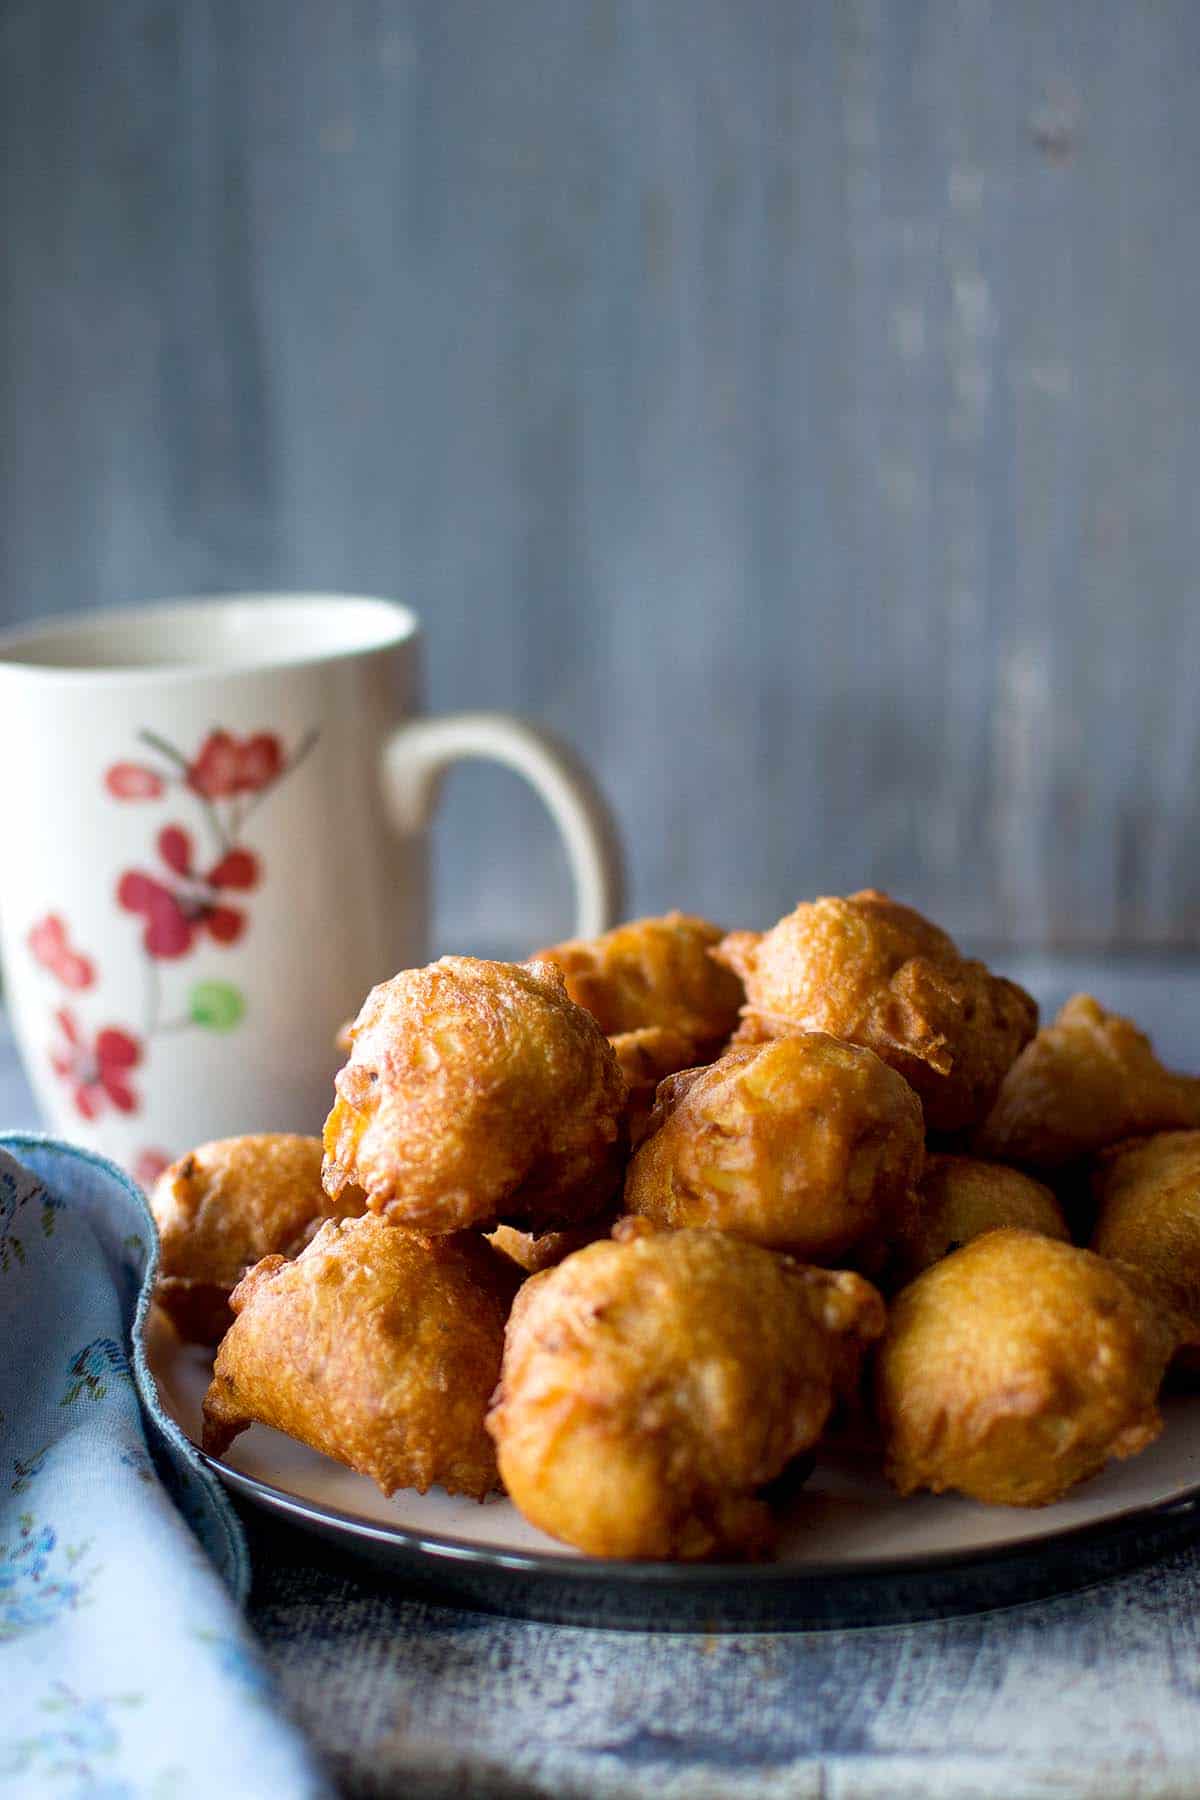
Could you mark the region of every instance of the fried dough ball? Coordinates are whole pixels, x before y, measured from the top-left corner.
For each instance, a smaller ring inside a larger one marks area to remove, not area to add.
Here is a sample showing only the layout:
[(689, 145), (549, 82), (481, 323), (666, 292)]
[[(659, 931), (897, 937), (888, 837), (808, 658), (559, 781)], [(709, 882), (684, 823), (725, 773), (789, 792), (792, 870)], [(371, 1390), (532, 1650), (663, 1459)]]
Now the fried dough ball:
[(772, 1537), (769, 1510), (755, 1494), (820, 1437), (836, 1393), (885, 1320), (876, 1290), (857, 1275), (811, 1269), (713, 1231), (641, 1232), (593, 1245), (524, 1283), (508, 1326), (500, 1387), (488, 1420), (504, 1482), (517, 1507), (535, 1526), (591, 1554), (610, 1557), (690, 1559), (762, 1553)]
[(438, 1232), (503, 1221), (534, 1227), (572, 1223), (601, 1211), (619, 1183), (626, 1090), (615, 1055), (593, 1017), (569, 999), (560, 972), (551, 962), (515, 964), (446, 956), (425, 968), (404, 971), (371, 991), (352, 1029), (352, 1055), (335, 1080), (337, 1100), (325, 1126), (325, 1187), (336, 1199), (351, 1182), (362, 1186), (370, 1208), (397, 1224)]
[(993, 975), (983, 963), (964, 958), (950, 938), (918, 913), (873, 889), (842, 898), (824, 898), (801, 904), (765, 934), (738, 931), (727, 936), (714, 954), (743, 977), (748, 998), (739, 1040), (753, 1042), (801, 1029), (820, 1030), (869, 1048), (904, 1076), (922, 1099), (928, 1127), (943, 1134), (961, 1131), (979, 1122), (988, 1111), (1008, 1067), (1037, 1027), (1037, 1005), (1016, 984)]
[(1126, 1458), (1149, 1446), (1162, 1428), (1155, 1400), (1175, 1340), (1168, 1318), (1102, 1257), (1037, 1233), (1007, 1227), (986, 1234), (927, 1269), (894, 1300), (878, 1361), (877, 1393), (886, 1446), (886, 1473), (899, 1492), (955, 1490), (983, 1502), (1027, 1506), (1051, 1504), (1114, 1457)]
[(614, 1047), (629, 1093), (627, 1121), (632, 1142), (637, 1142), (652, 1107), (657, 1084), (668, 1075), (711, 1060), (733, 1031), (744, 995), (739, 979), (709, 955), (724, 935), (718, 926), (673, 910), (665, 915), (625, 923), (594, 939), (571, 940), (539, 953), (563, 969), (569, 995), (595, 1016)]
[(591, 1012), (607, 1035), (616, 1036), (654, 1027), (676, 1034), (691, 1046), (690, 1061), (704, 1060), (727, 1039), (735, 1026), (743, 996), (740, 980), (726, 968), (719, 966), (708, 952), (722, 940), (722, 929), (705, 920), (672, 911), (663, 916), (627, 922), (598, 937), (568, 941), (537, 953), (562, 968), (570, 997)]
[(1042, 1169), (1054, 1169), (1127, 1137), (1200, 1124), (1200, 1080), (1168, 1071), (1156, 1058), (1149, 1039), (1127, 1018), (1105, 1011), (1091, 995), (1078, 994), (1068, 1000), (1052, 1024), (1043, 1028), (1021, 1053), (1005, 1077), (994, 1106), (974, 1140), (979, 1154)]
[(1048, 1186), (1013, 1168), (958, 1155), (930, 1154), (916, 1191), (915, 1204), (903, 1214), (900, 1231), (889, 1262), (889, 1284), (901, 1287), (938, 1261), (984, 1233), (1005, 1226), (1018, 1227), (1069, 1243), (1070, 1233), (1060, 1205)]
[(1116, 1146), (1099, 1157), (1093, 1180), (1098, 1212), (1091, 1248), (1099, 1254), (1140, 1272), (1176, 1318), (1184, 1351), (1180, 1360), (1193, 1369), (1200, 1367), (1200, 1159), (1200, 1131), (1172, 1131)]
[(217, 1456), (254, 1420), (269, 1425), (373, 1479), (387, 1496), (402, 1486), (425, 1492), (431, 1484), (481, 1499), (497, 1485), (494, 1454), (483, 1419), (499, 1373), (505, 1320), (517, 1278), (510, 1266), (473, 1234), (426, 1238), (369, 1215), (326, 1223), (295, 1262), (269, 1256), (247, 1275), (232, 1296), (236, 1320), (221, 1344), (203, 1410), (203, 1448)]
[(625, 1209), (668, 1227), (705, 1226), (825, 1264), (863, 1247), (879, 1247), (893, 1232), (922, 1166), (924, 1129), (920, 1104), (909, 1085), (871, 1051), (816, 1032), (800, 1032), (759, 1045), (738, 1047), (707, 1067), (672, 1076), (662, 1084), (646, 1137), (626, 1172)]
[(216, 1344), (232, 1322), (228, 1297), (248, 1269), (268, 1254), (297, 1255), (318, 1221), (338, 1211), (361, 1211), (362, 1195), (350, 1189), (341, 1208), (327, 1198), (321, 1184), (322, 1145), (319, 1138), (269, 1132), (206, 1143), (175, 1162), (160, 1176), (149, 1198), (160, 1240), (160, 1273), (155, 1298), (185, 1340)]

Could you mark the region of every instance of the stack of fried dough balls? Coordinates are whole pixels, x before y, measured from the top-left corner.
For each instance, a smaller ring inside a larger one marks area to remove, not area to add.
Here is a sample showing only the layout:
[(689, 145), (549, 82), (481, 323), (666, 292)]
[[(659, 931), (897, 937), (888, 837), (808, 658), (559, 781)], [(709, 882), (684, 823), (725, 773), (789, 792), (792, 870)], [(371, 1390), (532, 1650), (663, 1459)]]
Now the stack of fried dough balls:
[(731, 932), (677, 911), (543, 950), (524, 964), (449, 957), (376, 986), (353, 1023), (323, 1140), (259, 1137), (200, 1148), (166, 1173), (151, 1199), (163, 1239), (162, 1301), (182, 1336), (220, 1342), (205, 1407), (205, 1447), (219, 1455), (251, 1422), (270, 1424), (374, 1479), (384, 1491), (438, 1486), (481, 1499), (502, 1487), (531, 1523), (591, 1555), (626, 1558), (735, 1558), (770, 1554), (780, 1478), (835, 1440), (875, 1459), (899, 1492), (952, 1490), (989, 1503), (1039, 1506), (1155, 1439), (1163, 1374), (1200, 1361), (1200, 1081), (1164, 1070), (1138, 1028), (1079, 995), (1040, 1033), (1035, 1002), (910, 908), (872, 890), (802, 903), (766, 933)]

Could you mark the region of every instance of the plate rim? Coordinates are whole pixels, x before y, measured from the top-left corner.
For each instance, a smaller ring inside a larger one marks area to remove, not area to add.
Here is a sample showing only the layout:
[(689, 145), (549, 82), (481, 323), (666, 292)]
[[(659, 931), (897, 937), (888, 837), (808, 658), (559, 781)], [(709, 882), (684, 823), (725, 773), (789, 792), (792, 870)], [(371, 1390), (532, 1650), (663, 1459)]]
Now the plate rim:
[(557, 1576), (579, 1586), (598, 1579), (622, 1581), (645, 1587), (705, 1587), (721, 1583), (800, 1587), (816, 1582), (876, 1582), (968, 1571), (995, 1564), (1016, 1562), (1073, 1544), (1079, 1546), (1117, 1534), (1132, 1525), (1178, 1517), (1200, 1510), (1200, 1480), (1167, 1499), (1130, 1506), (1102, 1518), (1081, 1521), (1034, 1537), (985, 1546), (953, 1547), (915, 1557), (878, 1557), (863, 1562), (700, 1561), (636, 1560), (504, 1549), (472, 1540), (390, 1524), (303, 1497), (226, 1464), (196, 1447), (205, 1465), (229, 1488), (270, 1511), (297, 1520), (335, 1527), (340, 1534), (418, 1553), (439, 1564), (476, 1567), (549, 1578)]

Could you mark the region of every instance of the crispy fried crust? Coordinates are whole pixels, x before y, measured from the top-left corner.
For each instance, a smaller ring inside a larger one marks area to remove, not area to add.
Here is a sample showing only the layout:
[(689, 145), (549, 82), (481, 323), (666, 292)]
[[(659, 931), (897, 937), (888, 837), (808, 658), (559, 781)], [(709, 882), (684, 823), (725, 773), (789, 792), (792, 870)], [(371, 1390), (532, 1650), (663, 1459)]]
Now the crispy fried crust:
[(626, 1081), (629, 1098), (626, 1119), (631, 1143), (638, 1143), (650, 1112), (658, 1083), (672, 1073), (708, 1062), (722, 1048), (735, 1028), (744, 994), (739, 978), (709, 955), (723, 937), (720, 926), (673, 910), (665, 915), (627, 922), (598, 937), (564, 942), (540, 953), (562, 969), (570, 997), (593, 1014), (610, 1039)]
[(204, 1407), (204, 1449), (219, 1456), (252, 1421), (266, 1423), (376, 1481), (385, 1495), (405, 1486), (424, 1492), (432, 1484), (482, 1499), (496, 1484), (495, 1457), (482, 1420), (498, 1376), (506, 1312), (518, 1280), (513, 1268), (472, 1234), (426, 1238), (369, 1216), (327, 1223), (295, 1262), (269, 1256), (247, 1275), (232, 1297), (237, 1318), (221, 1345)]
[(1113, 1147), (1099, 1156), (1092, 1180), (1098, 1213), (1091, 1248), (1099, 1254), (1140, 1272), (1178, 1320), (1181, 1343), (1187, 1347), (1184, 1359), (1193, 1367), (1197, 1366), (1196, 1347), (1200, 1345), (1200, 1131), (1171, 1131)]
[(1078, 994), (1068, 1000), (1052, 1024), (1043, 1028), (1021, 1053), (1006, 1075), (993, 1108), (977, 1135), (974, 1146), (979, 1154), (1036, 1168), (1054, 1169), (1127, 1137), (1200, 1124), (1200, 1080), (1166, 1070), (1154, 1053), (1149, 1039), (1127, 1018), (1105, 1011), (1091, 995)]
[(904, 1215), (888, 1266), (888, 1285), (894, 1289), (904, 1285), (945, 1256), (988, 1231), (1007, 1225), (1070, 1242), (1070, 1233), (1060, 1205), (1050, 1188), (1026, 1174), (1007, 1166), (958, 1155), (931, 1154), (916, 1190), (915, 1203)]
[(964, 958), (946, 934), (915, 912), (873, 889), (843, 898), (824, 898), (801, 904), (767, 933), (735, 932), (726, 937), (714, 955), (744, 978), (747, 1000), (739, 1040), (755, 1042), (799, 1029), (819, 1030), (869, 1048), (904, 1076), (920, 1095), (930, 1129), (953, 1134), (976, 1124), (987, 1114), (1009, 1065), (1037, 1027), (1037, 1005), (1014, 983), (993, 975), (983, 963)]
[(759, 1554), (770, 1545), (770, 1515), (755, 1493), (816, 1441), (825, 1425), (836, 1387), (846, 1384), (865, 1344), (883, 1330), (883, 1305), (873, 1287), (855, 1275), (810, 1269), (717, 1232), (633, 1230), (624, 1240), (593, 1244), (522, 1287), (508, 1327), (501, 1383), (488, 1422), (505, 1484), (516, 1505), (536, 1526), (596, 1556), (681, 1559)]
[(870, 1051), (813, 1031), (732, 1050), (710, 1066), (673, 1076), (662, 1084), (646, 1138), (629, 1165), (625, 1189), (625, 1208), (667, 1226), (704, 1226), (824, 1264), (866, 1247), (881, 1247), (894, 1230), (922, 1166), (924, 1130), (920, 1103), (907, 1083)]
[(336, 1198), (351, 1182), (362, 1186), (369, 1206), (393, 1222), (435, 1232), (506, 1222), (532, 1227), (570, 1224), (604, 1209), (620, 1179), (626, 1090), (615, 1055), (593, 1017), (569, 999), (559, 970), (551, 963), (511, 964), (448, 956), (425, 968), (406, 971), (371, 991), (355, 1023), (351, 1058), (335, 1079), (337, 1099), (325, 1127), (325, 1187)]
[(316, 1222), (336, 1211), (360, 1211), (363, 1198), (351, 1190), (340, 1207), (327, 1198), (321, 1183), (322, 1146), (319, 1138), (272, 1133), (219, 1140), (200, 1146), (171, 1165), (158, 1180), (149, 1199), (160, 1240), (160, 1277), (155, 1296), (185, 1340), (216, 1343), (232, 1321), (228, 1296), (248, 1269), (265, 1256), (276, 1253), (291, 1257), (299, 1252)]
[[(744, 994), (737, 976), (711, 959), (709, 951), (721, 941), (722, 929), (703, 919), (672, 911), (663, 916), (629, 921), (598, 937), (565, 942), (538, 953), (561, 967), (570, 997), (591, 1012), (609, 1037), (656, 1027), (688, 1040), (694, 1052), (714, 1051), (733, 1031)], [(705, 1060), (698, 1053), (691, 1060)]]
[(1155, 1399), (1174, 1344), (1174, 1330), (1165, 1315), (1125, 1281), (1115, 1265), (1085, 1250), (1016, 1228), (986, 1233), (927, 1270), (896, 1298), (878, 1360), (877, 1389), (888, 1476), (900, 1493), (951, 1489), (989, 1503), (1034, 1506), (1057, 1501), (1076, 1483), (1098, 1472), (1109, 1459), (1133, 1456), (1155, 1439), (1162, 1426)]

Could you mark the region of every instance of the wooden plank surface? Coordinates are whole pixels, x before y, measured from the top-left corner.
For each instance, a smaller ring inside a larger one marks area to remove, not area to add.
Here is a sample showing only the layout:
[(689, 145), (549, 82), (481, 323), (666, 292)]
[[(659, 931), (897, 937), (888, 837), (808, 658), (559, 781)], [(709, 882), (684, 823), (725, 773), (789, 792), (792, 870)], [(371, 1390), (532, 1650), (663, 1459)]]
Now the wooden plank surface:
[(352, 1796), (403, 1794), (409, 1800), (1194, 1800), (1200, 1747), (1195, 1596), (1200, 1552), (1188, 1549), (1153, 1567), (1073, 1597), (962, 1619), (879, 1629), (712, 1638), (588, 1631), (490, 1619), (424, 1605), (372, 1575), (264, 1566), (252, 1614), (288, 1701)]
[[(888, 884), (965, 933), (1029, 943), (1190, 943), (1200, 924), (1200, 840), (1196, 828), (1200, 359), (1196, 358), (1200, 11), (1191, 0), (816, 0), (339, 0), (9, 1), (0, 17), (0, 617), (227, 586), (332, 586), (404, 594), (426, 612), (435, 705), (517, 707), (566, 732), (595, 763), (627, 833), (637, 908), (687, 903), (731, 922), (765, 923), (803, 893)], [(503, 774), (473, 768), (453, 777), (439, 834), (443, 946), (544, 942), (566, 922), (566, 876), (536, 805)]]

